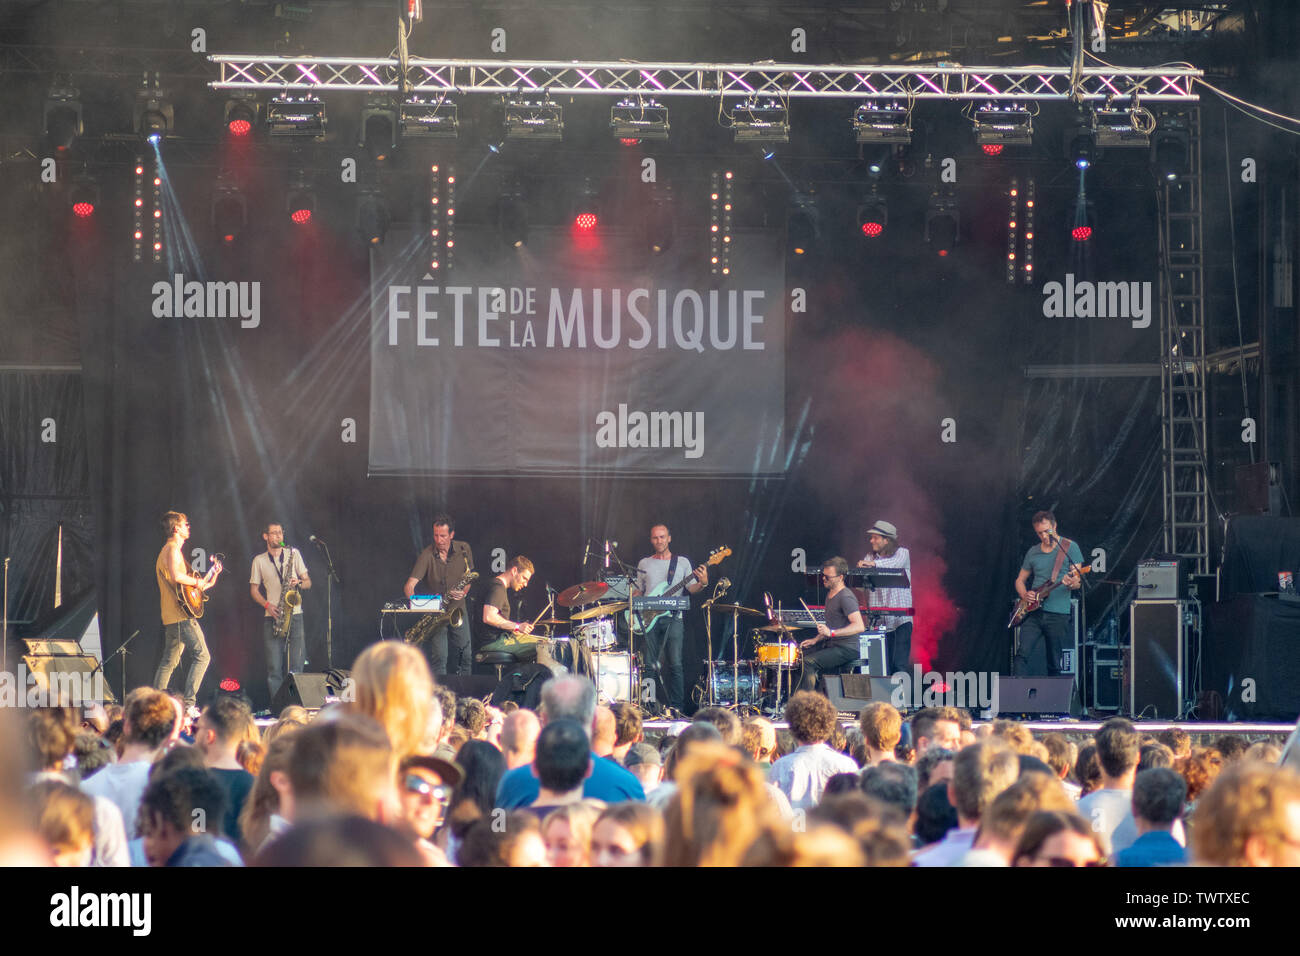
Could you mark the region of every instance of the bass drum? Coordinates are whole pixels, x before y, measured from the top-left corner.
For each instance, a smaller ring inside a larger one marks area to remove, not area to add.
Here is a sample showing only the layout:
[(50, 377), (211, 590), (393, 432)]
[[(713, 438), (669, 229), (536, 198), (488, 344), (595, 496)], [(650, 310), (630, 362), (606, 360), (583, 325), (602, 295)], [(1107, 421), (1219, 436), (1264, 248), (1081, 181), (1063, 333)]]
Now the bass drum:
[(597, 687), (599, 703), (606, 704), (616, 702), (626, 702), (632, 700), (632, 691), (638, 676), (637, 668), (633, 666), (630, 653), (591, 653), (593, 672), (591, 676)]
[(740, 661), (738, 665), (738, 674), (733, 671), (733, 663), (729, 661), (713, 661), (712, 696), (719, 706), (743, 705), (760, 706), (762, 699), (761, 673), (755, 661)]
[(607, 650), (614, 647), (617, 643), (617, 636), (613, 619), (607, 617), (584, 623), (573, 629), (573, 636), (585, 643), (589, 650), (594, 652)]

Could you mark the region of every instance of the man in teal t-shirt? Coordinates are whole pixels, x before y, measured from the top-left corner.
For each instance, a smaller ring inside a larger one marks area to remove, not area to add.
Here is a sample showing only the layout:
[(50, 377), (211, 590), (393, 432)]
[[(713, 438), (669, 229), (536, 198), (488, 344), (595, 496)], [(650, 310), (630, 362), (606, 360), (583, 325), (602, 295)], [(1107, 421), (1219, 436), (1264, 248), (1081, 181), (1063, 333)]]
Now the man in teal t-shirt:
[(1043, 645), (1046, 658), (1046, 675), (1053, 676), (1060, 675), (1062, 652), (1069, 635), (1070, 598), (1067, 590), (1080, 588), (1079, 576), (1072, 568), (1081, 564), (1082, 555), (1077, 543), (1057, 536), (1055, 515), (1048, 511), (1040, 511), (1033, 516), (1032, 523), (1040, 542), (1026, 553), (1015, 587), (1021, 598), (1028, 598), (1034, 590), (1050, 581), (1060, 582), (1025, 618), (1020, 627), (1020, 637), (1015, 662), (1016, 676), (1033, 676), (1030, 662), (1036, 657), (1039, 645)]

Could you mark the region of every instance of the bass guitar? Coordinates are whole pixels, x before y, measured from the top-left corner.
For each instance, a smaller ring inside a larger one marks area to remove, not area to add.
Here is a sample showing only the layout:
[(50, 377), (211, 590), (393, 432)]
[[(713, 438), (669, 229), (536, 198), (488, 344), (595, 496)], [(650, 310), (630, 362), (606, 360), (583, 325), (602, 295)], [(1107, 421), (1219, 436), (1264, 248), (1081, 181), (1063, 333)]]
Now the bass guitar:
[(188, 585), (178, 583), (174, 585), (176, 597), (181, 606), (190, 617), (197, 619), (202, 617), (208, 596), (207, 589), (202, 585), (212, 583), (223, 569), (222, 559), (220, 555), (212, 556), (210, 569), (198, 585)]
[[(1040, 608), (1044, 598), (1062, 582), (1054, 581), (1043, 584), (1029, 592), (1030, 596), (1019, 598), (1008, 623), (1008, 629), (1013, 628), (1020, 624), (1028, 614)], [(1080, 574), (1088, 574), (1091, 570), (1091, 565), (1079, 568)]]
[[(732, 554), (731, 549), (724, 546), (711, 551), (707, 561), (701, 565), (675, 585), (669, 586), (666, 581), (658, 584), (646, 597), (664, 596), (669, 597), (676, 595), (689, 585), (695, 578), (694, 573), (709, 566), (715, 566)], [(626, 619), (630, 628), (634, 634), (641, 635), (649, 631), (662, 616), (673, 612), (663, 610), (647, 621), (643, 620), (643, 613), (628, 610)]]

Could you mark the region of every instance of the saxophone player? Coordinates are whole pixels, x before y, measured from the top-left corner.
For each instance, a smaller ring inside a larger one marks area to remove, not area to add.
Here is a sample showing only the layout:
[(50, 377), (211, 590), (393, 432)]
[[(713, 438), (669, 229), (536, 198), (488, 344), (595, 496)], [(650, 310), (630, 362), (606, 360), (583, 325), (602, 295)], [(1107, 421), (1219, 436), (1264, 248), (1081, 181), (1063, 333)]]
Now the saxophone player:
[(418, 585), (424, 587), (422, 593), (443, 595), (443, 611), (459, 611), (458, 624), (449, 622), (436, 628), (424, 643), (432, 674), (436, 676), (469, 674), (472, 666), (470, 625), (465, 603), (468, 586), (466, 580), (474, 567), (472, 551), (467, 541), (455, 541), (455, 521), (450, 515), (440, 514), (433, 519), (433, 544), (422, 551), (404, 586), (404, 594), (410, 600)]
[[(282, 524), (273, 522), (266, 526), (262, 535), (267, 549), (253, 558), (249, 592), (253, 600), (264, 611), (263, 634), (267, 658), (268, 686), (272, 701), (287, 676), (286, 672), (301, 673), (305, 665), (305, 646), (301, 594), (294, 600), (293, 592), (311, 588), (309, 573), (297, 548), (286, 547)], [(289, 617), (288, 637), (283, 636), (283, 616), (287, 613)]]

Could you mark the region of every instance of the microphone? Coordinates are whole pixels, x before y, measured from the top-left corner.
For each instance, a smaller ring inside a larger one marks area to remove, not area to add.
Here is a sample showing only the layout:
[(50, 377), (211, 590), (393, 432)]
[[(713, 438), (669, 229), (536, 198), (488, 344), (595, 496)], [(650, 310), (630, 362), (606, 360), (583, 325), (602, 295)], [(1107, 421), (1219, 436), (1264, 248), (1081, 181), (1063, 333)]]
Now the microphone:
[(589, 537), (586, 542), (582, 564), (584, 569), (589, 559), (591, 539)]
[(309, 541), (314, 544), (320, 545), (324, 543), (317, 537), (318, 536), (313, 535), (309, 535)]

